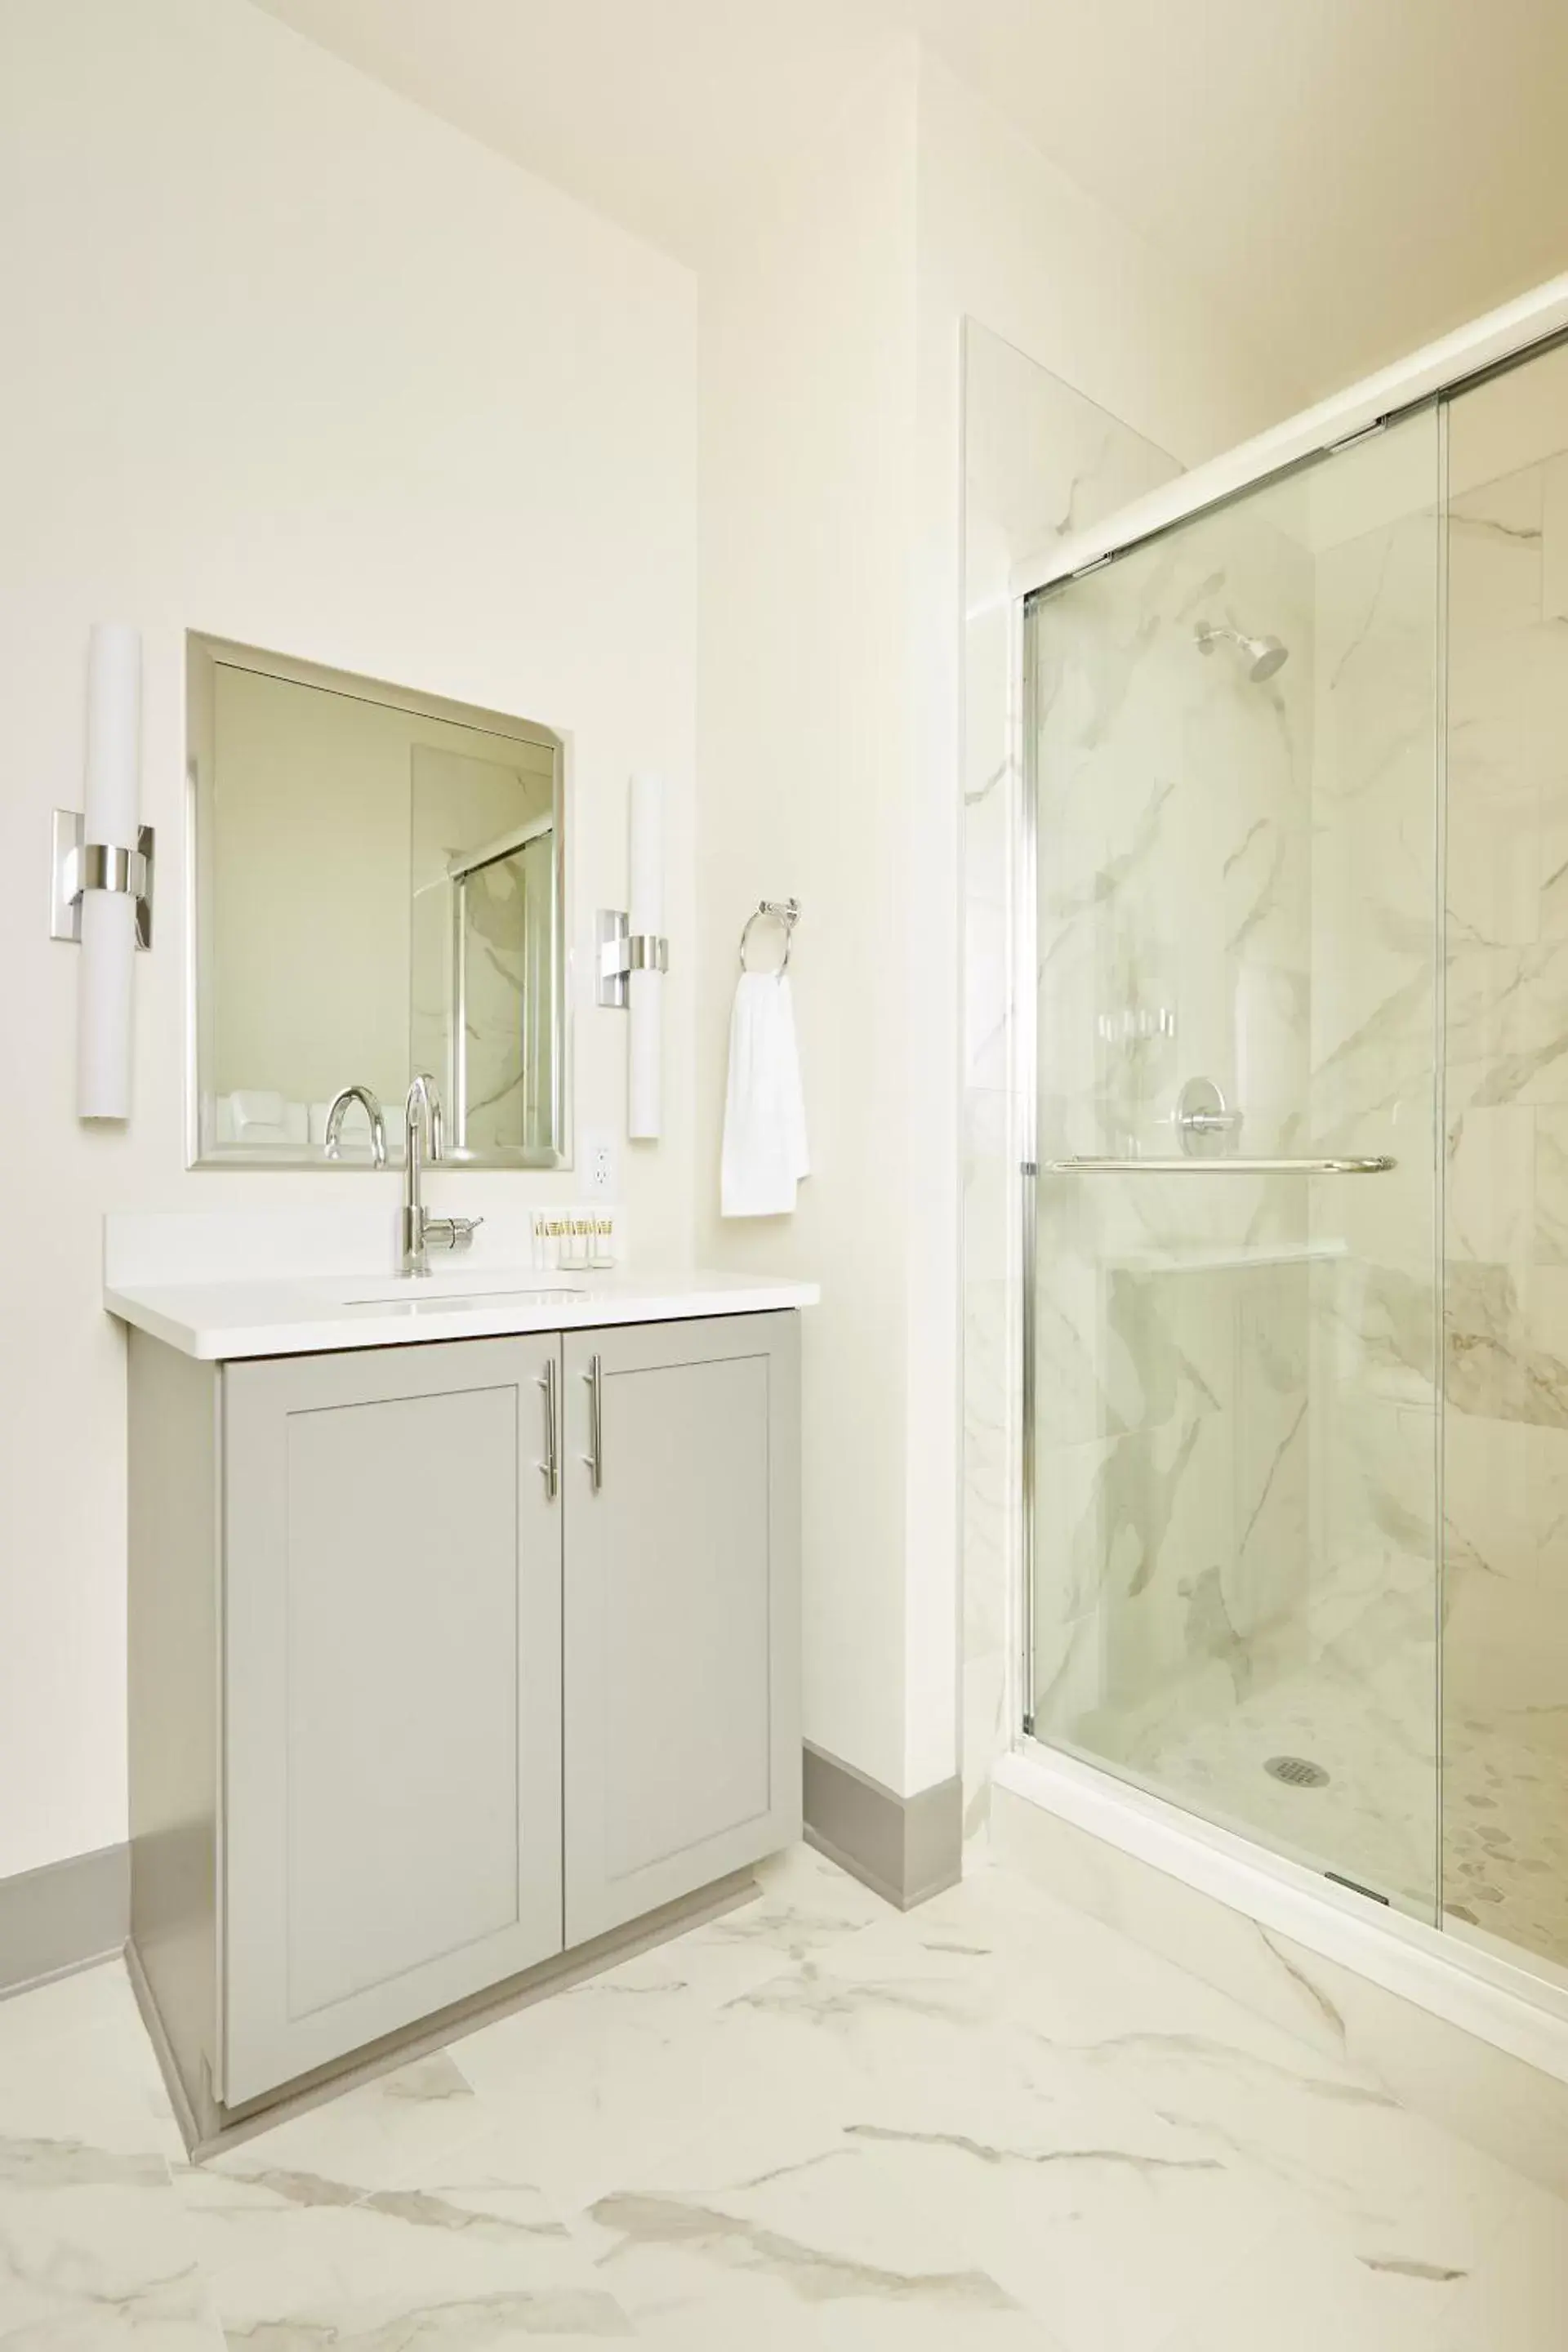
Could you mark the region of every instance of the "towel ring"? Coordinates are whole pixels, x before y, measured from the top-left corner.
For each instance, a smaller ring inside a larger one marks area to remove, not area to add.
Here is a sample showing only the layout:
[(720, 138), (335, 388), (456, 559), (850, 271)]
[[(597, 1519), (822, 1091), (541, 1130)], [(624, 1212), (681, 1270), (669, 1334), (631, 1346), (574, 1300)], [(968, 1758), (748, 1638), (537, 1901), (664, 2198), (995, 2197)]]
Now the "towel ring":
[(793, 898), (782, 902), (762, 901), (744, 924), (740, 941), (740, 965), (742, 972), (747, 972), (746, 950), (748, 940), (753, 925), (762, 919), (772, 919), (784, 927), (784, 943), (782, 960), (777, 969), (777, 976), (782, 976), (788, 970), (794, 929), (801, 912), (800, 903)]

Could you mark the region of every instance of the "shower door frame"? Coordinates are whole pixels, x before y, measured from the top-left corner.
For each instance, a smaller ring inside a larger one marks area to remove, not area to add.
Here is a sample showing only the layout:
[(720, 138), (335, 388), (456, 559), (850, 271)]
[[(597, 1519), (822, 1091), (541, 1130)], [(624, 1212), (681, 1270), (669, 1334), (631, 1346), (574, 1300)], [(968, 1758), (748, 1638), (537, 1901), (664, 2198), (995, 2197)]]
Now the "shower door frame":
[[(1013, 977), (1021, 1293), (1019, 1612), (1013, 1717), (1026, 1743), (1093, 1774), (1110, 1791), (1135, 1788), (1103, 1764), (1039, 1738), (1036, 1731), (1035, 1646), (1037, 1476), (1036, 1383), (1038, 1127), (1039, 815), (1031, 605), (1036, 598), (1327, 459), (1431, 406), (1436, 410), (1438, 564), (1435, 620), (1436, 753), (1434, 775), (1436, 870), (1434, 1076), (1436, 1281), (1433, 1357), (1436, 1399), (1435, 1551), (1437, 1872), (1435, 1927), (1443, 1933), (1443, 1680), (1445, 1195), (1446, 1144), (1447, 505), (1447, 407), (1448, 401), (1568, 342), (1567, 274), (1122, 509), (1119, 515), (1063, 542), (1049, 560), (1015, 571), (1011, 601), (1012, 661), (1019, 779)], [(1222, 1833), (1253, 1848), (1259, 1862), (1284, 1862), (1260, 1834), (1229, 1829)], [(1178, 1801), (1146, 1793), (1196, 1824), (1203, 1819)]]
[(1440, 397), (1455, 395), (1530, 360), (1568, 337), (1568, 278), (1567, 273), (1210, 461), (1205, 461), (1119, 511), (1105, 522), (1066, 538), (1048, 557), (1014, 570), (1013, 602), (1021, 607), (1040, 589), (1064, 583), (1209, 510), (1219, 508), (1347, 445)]

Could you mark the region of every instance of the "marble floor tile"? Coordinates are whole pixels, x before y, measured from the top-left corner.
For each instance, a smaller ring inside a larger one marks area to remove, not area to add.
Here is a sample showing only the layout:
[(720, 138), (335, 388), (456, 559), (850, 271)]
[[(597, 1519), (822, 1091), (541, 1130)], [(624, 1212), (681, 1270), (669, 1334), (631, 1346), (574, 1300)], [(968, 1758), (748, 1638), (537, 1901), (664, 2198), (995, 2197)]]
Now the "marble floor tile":
[(1268, 2231), (1277, 2212), (1265, 2183), (1229, 2152), (1195, 2142), (1131, 2099), (1087, 2090), (1054, 2064), (1032, 2071), (1023, 2056), (1012, 2065), (978, 2066), (963, 2081), (933, 2079), (910, 2086), (896, 2102), (879, 2101), (876, 2121), (849, 2125), (848, 2136), (875, 2154), (881, 2173), (907, 2207), (924, 2210), (988, 2276), (1070, 2352), (1149, 2352), (1181, 2315), (1199, 2306), (1217, 2269)]
[(754, 2133), (719, 2126), (652, 2176), (598, 2198), (576, 2223), (600, 2275), (629, 2310), (645, 2341), (686, 2347), (835, 2347), (835, 2352), (938, 2351), (961, 2344), (992, 2352), (1060, 2352), (1060, 2340), (970, 2257), (958, 2236), (921, 2202), (910, 2197), (881, 2147), (833, 2133), (799, 2133), (763, 2158)]
[(820, 1961), (775, 1962), (747, 1991), (717, 1997), (699, 1966), (688, 1971), (680, 1946), (671, 1944), (503, 2021), (460, 2046), (461, 2064), (486, 2104), (506, 2111), (521, 2160), (553, 2198), (573, 2208), (678, 2154), (713, 2105), (748, 2105), (782, 2132), (797, 2112), (829, 2113), (843, 2091), (839, 2053), (817, 2032), (798, 1995), (819, 1974)]
[(222, 2352), (223, 2341), (193, 2234), (163, 2159), (118, 2156), (72, 2144), (68, 2150), (17, 2167), (13, 2147), (0, 2147), (0, 2343), (10, 2352)]
[(803, 1843), (763, 1864), (758, 1871), (760, 1896), (680, 1937), (677, 1947), (663, 1946), (624, 1967), (626, 1979), (662, 1969), (678, 1975), (699, 1993), (719, 2000), (742, 1993), (786, 1964), (842, 1942), (869, 1926), (899, 1917), (896, 1908)]
[(193, 2167), (184, 2158), (147, 2041), (118, 1966), (0, 2004), (0, 2352), (471, 2352), (618, 2341), (720, 2352), (1561, 2352), (1568, 2338), (1568, 2205), (1405, 2109), (1341, 2051), (1300, 2038), (1005, 1866), (991, 1865), (904, 1916), (802, 1849), (770, 1867), (756, 1902)]
[(247, 2180), (283, 2175), (316, 2179), (356, 2194), (416, 2185), (452, 2149), (479, 2133), (486, 2120), (454, 2051), (437, 2051), (388, 2074), (343, 2092), (211, 2159), (211, 2169)]
[(184, 2151), (122, 1967), (115, 1963), (0, 2004), (0, 2344), (9, 2352), (91, 2352), (132, 2345), (151, 2352), (221, 2352), (221, 2340), (188, 2221), (171, 2182), (170, 2160)]
[(1215, 2280), (1197, 2315), (1159, 2343), (1157, 2352), (1436, 2352), (1457, 2309), (1467, 2283), (1443, 2267), (1405, 2269), (1329, 2248), (1287, 2225), (1232, 2271)]
[(105, 1962), (37, 1986), (18, 1998), (0, 1999), (0, 2073), (4, 2072), (8, 2057), (104, 2025), (131, 2035), (137, 2021), (136, 2000), (124, 1968), (117, 1962)]
[[(26, 2151), (35, 2151), (40, 2163), (52, 2164), (65, 2149), (144, 2161), (151, 2171), (184, 2153), (155, 2059), (133, 2001), (121, 2005), (108, 2001), (110, 2021), (57, 2036), (45, 2032), (36, 2042), (13, 2033), (0, 2055), (0, 2144), (5, 2150), (6, 2179), (27, 2168)], [(28, 1994), (0, 2005), (0, 2018), (11, 2011), (24, 2013), (35, 1996)], [(125, 1979), (122, 1964), (116, 1962), (95, 1973)]]
[(1438, 2352), (1560, 2352), (1568, 2336), (1568, 2231), (1563, 2202), (1533, 2188), (1525, 2194), (1495, 2257), (1465, 2286), (1450, 2326), (1438, 2336)]
[(879, 1933), (820, 1960), (808, 1985), (767, 1987), (760, 1998), (816, 2004), (854, 2068), (855, 2097), (844, 2106), (844, 2137), (874, 2153), (901, 2198), (939, 2217), (973, 2262), (1074, 2352), (1146, 2352), (1207, 2294), (1214, 2275), (1279, 2223), (1279, 2186), (1247, 2150), (1162, 2115), (1138, 2078), (1141, 2071), (1163, 2088), (1176, 2053), (1199, 2074), (1282, 2084), (1321, 2074), (1339, 2092), (1349, 2074), (1203, 1985), (1000, 1870), (972, 1877), (903, 1924), (902, 1949)]
[(421, 2188), (372, 2191), (357, 2199), (320, 2177), (278, 2171), (246, 2177), (203, 2168), (180, 2181), (217, 2315), (231, 2347), (254, 2343), (274, 2352), (313, 2352), (319, 2347), (454, 2347), (459, 2352), (512, 2344), (534, 2347), (633, 2337), (631, 2320), (595, 2275), (590, 2260), (538, 2190), (476, 2147), (465, 2161), (435, 2165)]

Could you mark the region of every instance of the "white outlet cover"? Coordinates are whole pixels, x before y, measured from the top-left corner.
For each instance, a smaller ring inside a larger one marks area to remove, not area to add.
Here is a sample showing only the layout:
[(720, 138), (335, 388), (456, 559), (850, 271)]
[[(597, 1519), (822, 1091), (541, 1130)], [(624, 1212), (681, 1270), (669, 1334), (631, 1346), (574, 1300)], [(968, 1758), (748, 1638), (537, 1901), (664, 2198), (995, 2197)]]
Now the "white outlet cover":
[(619, 1142), (612, 1130), (587, 1128), (580, 1132), (578, 1171), (580, 1191), (584, 1197), (612, 1201), (619, 1198)]

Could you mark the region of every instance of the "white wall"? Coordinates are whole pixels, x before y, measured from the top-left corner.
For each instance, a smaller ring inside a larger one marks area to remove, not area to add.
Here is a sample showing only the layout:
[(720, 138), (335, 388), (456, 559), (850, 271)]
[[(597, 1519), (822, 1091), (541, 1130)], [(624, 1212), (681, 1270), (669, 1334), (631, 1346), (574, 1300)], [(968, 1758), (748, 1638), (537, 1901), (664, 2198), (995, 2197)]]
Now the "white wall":
[[(183, 633), (188, 625), (541, 719), (573, 734), (574, 908), (625, 902), (625, 776), (647, 765), (670, 776), (666, 1140), (629, 1153), (625, 1188), (640, 1251), (679, 1259), (690, 1245), (696, 290), (688, 272), (345, 68), (238, 0), (0, 0), (0, 310), (8, 323), (1, 389), (0, 639), (7, 670), (0, 859), (12, 896), (0, 942), (10, 1136), (0, 1188), (5, 1244), (0, 1406), (0, 1876), (115, 1841), (124, 1834), (124, 1406), (121, 1339), (99, 1307), (100, 1222), (106, 1208), (238, 1205), (394, 1196), (395, 1178), (187, 1174), (183, 1168)], [(79, 802), (86, 631), (99, 616), (126, 617), (146, 632), (143, 814), (160, 829), (156, 948), (139, 961), (134, 1116), (127, 1130), (81, 1127), (71, 1106), (77, 960), (42, 921), (50, 807)], [(585, 1011), (575, 1027), (579, 1119), (624, 1131), (624, 1021)], [(560, 1178), (448, 1177), (466, 1207), (561, 1196)]]
[[(739, 217), (700, 274), (702, 311), (700, 813), (702, 958), (699, 1013), (699, 1231), (702, 1255), (816, 1273), (826, 1294), (806, 1331), (805, 1714), (808, 1738), (900, 1792), (935, 1784), (957, 1769), (959, 1555), (960, 659), (962, 619), (961, 320), (971, 311), (1144, 430), (1194, 458), (1266, 421), (1278, 404), (1218, 320), (1168, 265), (1091, 203), (913, 44), (890, 37), (879, 53), (857, 44), (811, 149), (765, 215)], [(816, 1169), (794, 1221), (724, 1225), (713, 1200), (727, 1009), (740, 921), (758, 898), (794, 892), (805, 902), (794, 967)]]
[[(897, 847), (910, 759), (909, 545), (914, 432), (914, 47), (892, 40), (845, 61), (816, 141), (764, 211), (734, 218), (701, 271), (699, 1135), (698, 1255), (713, 1263), (796, 1271), (821, 1280), (824, 1304), (805, 1321), (805, 1710), (806, 1737), (893, 1787), (903, 1778), (905, 1561), (902, 1367), (905, 1359), (902, 949)], [(728, 1020), (741, 925), (760, 898), (794, 895), (804, 906), (792, 959), (814, 1167), (795, 1218), (720, 1223), (717, 1160)]]

